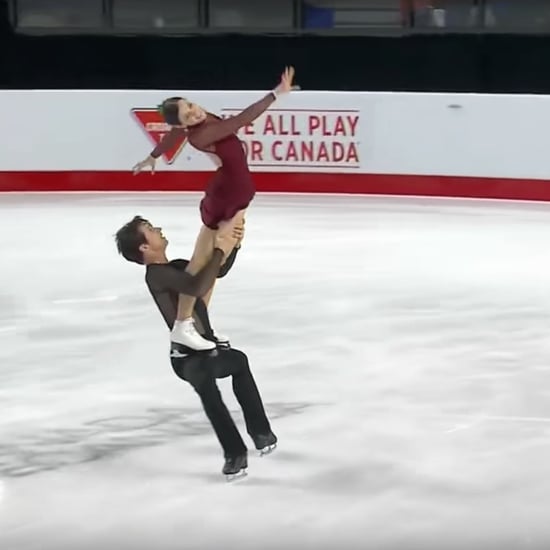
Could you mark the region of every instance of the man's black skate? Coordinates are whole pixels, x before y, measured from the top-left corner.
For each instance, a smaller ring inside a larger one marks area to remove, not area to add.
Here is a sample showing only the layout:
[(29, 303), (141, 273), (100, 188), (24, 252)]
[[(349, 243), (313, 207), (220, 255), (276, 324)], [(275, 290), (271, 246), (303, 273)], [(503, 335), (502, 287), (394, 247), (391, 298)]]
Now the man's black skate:
[(233, 480), (241, 477), (245, 477), (247, 474), (246, 470), (248, 466), (247, 459), (247, 453), (236, 457), (226, 457), (224, 466), (222, 472), (226, 477), (227, 481), (233, 481)]
[(268, 434), (262, 434), (254, 436), (253, 439), (257, 450), (260, 451), (260, 456), (263, 456), (269, 454), (274, 451), (277, 445), (278, 438), (272, 432)]

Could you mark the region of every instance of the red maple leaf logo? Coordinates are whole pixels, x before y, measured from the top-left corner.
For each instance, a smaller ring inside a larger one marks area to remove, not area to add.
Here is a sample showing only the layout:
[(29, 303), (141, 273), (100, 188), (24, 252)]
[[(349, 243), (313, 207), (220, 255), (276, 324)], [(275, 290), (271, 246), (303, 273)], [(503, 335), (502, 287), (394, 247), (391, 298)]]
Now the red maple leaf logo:
[[(154, 146), (158, 145), (166, 133), (170, 132), (170, 126), (164, 122), (161, 115), (157, 109), (153, 108), (135, 108), (130, 111), (145, 132)], [(172, 164), (180, 153), (187, 141), (187, 137), (182, 137), (176, 142), (175, 146), (162, 155), (167, 164)]]

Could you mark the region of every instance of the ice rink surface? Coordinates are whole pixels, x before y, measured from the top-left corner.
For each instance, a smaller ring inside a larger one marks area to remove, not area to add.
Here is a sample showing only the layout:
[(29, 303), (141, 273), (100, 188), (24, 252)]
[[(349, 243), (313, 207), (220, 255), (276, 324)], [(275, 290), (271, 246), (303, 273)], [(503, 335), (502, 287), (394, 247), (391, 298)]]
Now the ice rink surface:
[[(232, 272), (217, 285), (210, 314), (214, 325), (247, 354), (280, 443), (276, 453), (259, 459), (251, 448), (248, 478), (228, 485), (221, 474), (222, 454), (192, 388), (173, 374), (168, 359), (168, 332), (144, 284), (144, 269), (117, 256), (113, 238), (116, 229), (137, 213), (162, 226), (170, 241), (169, 258), (189, 257), (199, 225), (198, 194), (142, 194), (0, 195), (1, 242), (0, 299), (0, 549), (5, 550), (325, 549), (424, 550), (549, 548), (550, 537), (550, 204), (408, 198), (258, 195), (249, 213), (245, 241)], [(246, 434), (228, 379), (220, 382), (224, 397)]]

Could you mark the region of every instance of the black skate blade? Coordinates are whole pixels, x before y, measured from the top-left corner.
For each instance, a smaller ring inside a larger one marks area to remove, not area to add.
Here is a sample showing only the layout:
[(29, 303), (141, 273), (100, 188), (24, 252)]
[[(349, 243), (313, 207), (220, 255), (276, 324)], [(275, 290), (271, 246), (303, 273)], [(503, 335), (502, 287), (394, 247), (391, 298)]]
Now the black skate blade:
[(237, 473), (229, 474), (225, 474), (226, 480), (228, 483), (232, 482), (237, 481), (244, 478), (248, 476), (246, 469), (242, 469)]
[(266, 456), (270, 454), (277, 448), (277, 444), (276, 443), (272, 445), (269, 445), (259, 450), (259, 456), (261, 457)]

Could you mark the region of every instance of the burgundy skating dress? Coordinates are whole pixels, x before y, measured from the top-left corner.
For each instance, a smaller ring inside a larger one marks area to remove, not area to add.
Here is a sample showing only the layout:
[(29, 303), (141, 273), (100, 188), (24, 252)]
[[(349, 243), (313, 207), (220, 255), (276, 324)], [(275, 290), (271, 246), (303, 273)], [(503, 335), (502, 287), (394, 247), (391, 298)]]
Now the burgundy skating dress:
[(152, 152), (150, 156), (157, 158), (175, 145), (177, 139), (185, 135), (191, 145), (202, 152), (215, 154), (221, 160), (221, 165), (207, 184), (205, 195), (200, 204), (201, 219), (206, 226), (216, 230), (221, 221), (230, 219), (240, 210), (247, 208), (255, 194), (255, 186), (248, 165), (244, 148), (236, 134), (240, 128), (250, 124), (264, 112), (275, 100), (275, 95), (271, 93), (248, 107), (236, 116), (226, 119), (221, 119), (209, 113), (204, 121), (194, 126), (183, 128), (173, 127)]

